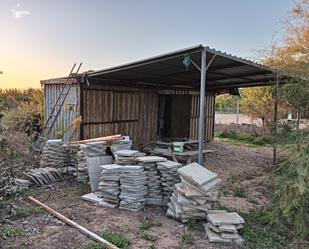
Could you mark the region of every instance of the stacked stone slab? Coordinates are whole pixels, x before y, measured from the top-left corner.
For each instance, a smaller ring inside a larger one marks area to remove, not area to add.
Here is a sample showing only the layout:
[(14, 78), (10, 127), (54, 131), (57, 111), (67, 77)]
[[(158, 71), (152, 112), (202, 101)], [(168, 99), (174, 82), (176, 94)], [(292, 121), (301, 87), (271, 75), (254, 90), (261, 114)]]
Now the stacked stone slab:
[(165, 205), (164, 200), (163, 189), (161, 183), (160, 175), (156, 163), (160, 162), (164, 162), (168, 159), (162, 157), (154, 156), (146, 156), (142, 157), (137, 157), (136, 160), (139, 163), (137, 164), (143, 166), (146, 172), (148, 193), (146, 197), (146, 204), (151, 205), (161, 205), (159, 206)]
[(130, 150), (132, 146), (132, 140), (129, 139), (129, 137), (125, 137), (125, 139), (117, 140), (112, 142), (111, 147), (110, 147), (113, 154), (118, 151), (123, 150)]
[(70, 166), (76, 169), (77, 169), (78, 163), (78, 154), (80, 145), (78, 144), (70, 144), (69, 147), (70, 162)]
[(122, 168), (122, 171), (120, 177), (120, 186), (121, 190), (120, 199), (120, 203), (119, 208), (134, 211), (138, 211), (144, 207), (146, 201), (147, 189), (147, 178), (146, 173), (143, 166), (137, 165), (127, 165)]
[(243, 239), (237, 231), (242, 228), (244, 223), (244, 219), (235, 212), (228, 212), (224, 210), (217, 210), (215, 211), (209, 211), (207, 217), (208, 222), (204, 224), (204, 228), (207, 236), (210, 242), (229, 242), (242, 243)]
[(166, 160), (168, 161), (162, 162), (158, 162), (157, 165), (157, 169), (159, 170), (161, 177), (161, 183), (163, 187), (164, 195), (168, 199), (170, 198), (173, 192), (176, 188), (175, 185), (180, 182), (180, 178), (178, 173), (177, 171), (182, 165), (179, 163), (172, 161)]
[(122, 166), (115, 164), (111, 164), (107, 165), (101, 166), (102, 170), (99, 184), (98, 189), (96, 193), (99, 197), (103, 198), (101, 202), (100, 203), (102, 206), (114, 208), (118, 206), (120, 199), (119, 197), (120, 193), (120, 177), (121, 171), (123, 166)]
[(207, 215), (207, 210), (211, 209), (211, 202), (216, 201), (218, 196), (217, 187), (221, 180), (217, 176), (217, 174), (196, 163), (192, 163), (177, 170), (180, 176), (181, 182), (176, 185), (176, 189), (173, 193), (168, 204), (169, 208), (166, 215), (179, 219), (183, 222), (186, 222), (190, 219), (195, 219), (199, 220), (206, 219)]
[(66, 166), (67, 166), (67, 162), (69, 157), (69, 151), (67, 146), (63, 143), (61, 139), (51, 139), (53, 140), (48, 140), (43, 148), (40, 163), (40, 167), (47, 167), (62, 168)]
[(134, 150), (120, 150), (114, 153), (115, 159), (115, 163), (116, 163), (120, 165), (135, 165), (136, 163), (136, 157), (139, 156), (144, 155), (145, 154), (138, 152), (140, 151)]
[(63, 180), (62, 179), (60, 170), (53, 167), (46, 167), (42, 168), (32, 169), (28, 171), (23, 173), (27, 178), (35, 184), (40, 186), (48, 184), (59, 181)]
[(90, 157), (98, 157), (105, 156), (106, 154), (106, 146), (107, 146), (106, 142), (90, 142), (92, 143), (82, 144), (80, 145), (79, 150), (77, 156), (77, 181), (80, 182), (88, 182), (89, 178), (87, 166), (87, 159)]

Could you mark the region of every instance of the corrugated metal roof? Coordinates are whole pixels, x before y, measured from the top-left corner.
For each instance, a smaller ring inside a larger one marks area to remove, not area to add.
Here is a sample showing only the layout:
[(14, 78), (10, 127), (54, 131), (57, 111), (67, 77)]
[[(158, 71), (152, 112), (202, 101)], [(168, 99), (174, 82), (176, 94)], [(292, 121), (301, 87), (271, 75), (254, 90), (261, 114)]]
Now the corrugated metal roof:
[(197, 65), (201, 65), (201, 51), (205, 48), (207, 57), (207, 62), (209, 62), (213, 56), (216, 56), (207, 71), (206, 76), (206, 86), (209, 88), (227, 88), (266, 85), (272, 84), (275, 75), (272, 70), (258, 63), (211, 48), (198, 45), (189, 48), (163, 54), (145, 59), (122, 65), (101, 70), (89, 72), (85, 75), (88, 81), (94, 81), (103, 83), (128, 84), (142, 84), (173, 87), (190, 87), (195, 88), (199, 87), (200, 79), (200, 71), (191, 63), (188, 69), (184, 66), (182, 62), (185, 56), (189, 55), (191, 60)]

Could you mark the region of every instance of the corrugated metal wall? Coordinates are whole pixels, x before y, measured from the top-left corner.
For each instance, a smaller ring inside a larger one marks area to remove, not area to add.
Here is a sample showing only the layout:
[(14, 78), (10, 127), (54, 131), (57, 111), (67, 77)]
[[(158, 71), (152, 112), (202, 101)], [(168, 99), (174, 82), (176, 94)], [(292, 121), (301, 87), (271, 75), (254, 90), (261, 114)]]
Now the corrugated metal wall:
[[(63, 107), (55, 123), (51, 133), (50, 138), (55, 138), (64, 134), (64, 141), (73, 140), (79, 140), (79, 130), (73, 131), (72, 126), (72, 121), (79, 116), (79, 84), (73, 84), (66, 99)], [(54, 83), (52, 84), (44, 84), (44, 99), (45, 115), (45, 119), (48, 117), (59, 95), (64, 84), (60, 83)]]
[(82, 102), (83, 107), (82, 111), (83, 119), (82, 132), (84, 140), (85, 139), (121, 133), (122, 134), (129, 135), (133, 140), (136, 146), (143, 144), (156, 139), (157, 133), (157, 122), (158, 96), (153, 88), (137, 88), (114, 86), (98, 85), (90, 84), (90, 86), (84, 86), (82, 92)]

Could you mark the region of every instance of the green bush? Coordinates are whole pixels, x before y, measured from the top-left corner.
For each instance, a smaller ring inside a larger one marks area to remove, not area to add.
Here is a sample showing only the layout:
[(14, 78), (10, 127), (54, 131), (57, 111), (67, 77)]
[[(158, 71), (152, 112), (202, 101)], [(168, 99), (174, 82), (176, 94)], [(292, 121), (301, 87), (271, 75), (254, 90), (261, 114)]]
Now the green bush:
[(273, 222), (280, 224), (292, 226), (297, 232), (305, 235), (309, 235), (309, 131), (304, 131), (295, 135), (291, 136), (294, 141), (285, 146), (284, 157), (282, 161), (280, 162), (275, 179), (276, 190), (275, 192), (272, 206)]

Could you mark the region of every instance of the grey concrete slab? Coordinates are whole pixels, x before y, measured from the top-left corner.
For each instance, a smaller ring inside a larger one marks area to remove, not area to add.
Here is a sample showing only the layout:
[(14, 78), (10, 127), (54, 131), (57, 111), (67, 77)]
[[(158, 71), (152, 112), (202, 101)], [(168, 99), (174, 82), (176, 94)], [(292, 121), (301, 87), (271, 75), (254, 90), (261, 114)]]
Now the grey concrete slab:
[(197, 163), (192, 163), (190, 164), (185, 166), (178, 169), (178, 173), (184, 177), (190, 179), (190, 181), (195, 183), (196, 185), (201, 186), (217, 178), (217, 174), (200, 165)]
[(231, 212), (229, 213), (222, 213), (208, 214), (207, 216), (207, 220), (212, 223), (212, 224), (218, 226), (223, 225), (227, 225), (234, 224), (232, 225), (242, 224), (244, 223), (244, 219), (237, 213), (235, 212)]
[(91, 191), (94, 192), (97, 190), (99, 181), (99, 178), (101, 174), (102, 168), (101, 166), (107, 164), (111, 164), (113, 160), (112, 156), (104, 156), (100, 157), (88, 157), (87, 160), (87, 165), (90, 183), (91, 187)]

